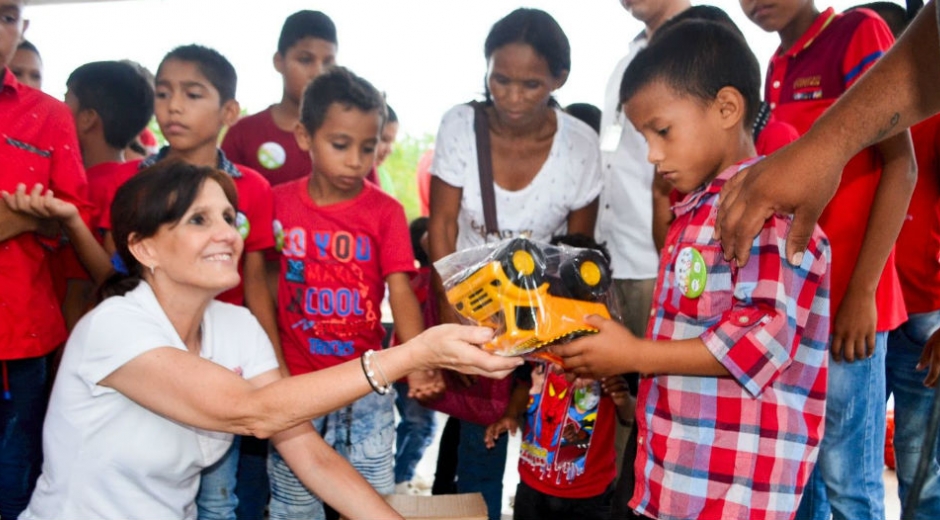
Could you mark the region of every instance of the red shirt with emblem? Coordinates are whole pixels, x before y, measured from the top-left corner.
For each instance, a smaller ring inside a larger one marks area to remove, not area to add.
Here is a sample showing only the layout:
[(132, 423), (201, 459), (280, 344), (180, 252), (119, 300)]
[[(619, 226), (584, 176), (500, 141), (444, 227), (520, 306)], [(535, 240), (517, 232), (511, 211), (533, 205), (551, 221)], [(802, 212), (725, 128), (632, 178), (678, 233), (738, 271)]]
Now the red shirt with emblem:
[[(0, 189), (13, 192), (20, 182), (30, 186), (39, 183), (53, 190), (57, 197), (76, 204), (87, 222), (89, 207), (85, 201), (87, 183), (71, 113), (65, 105), (40, 91), (20, 84), (9, 69), (4, 69), (0, 91)], [(50, 271), (51, 251), (57, 241), (40, 240), (34, 233), (24, 233), (0, 243), (0, 328), (0, 361), (43, 356), (66, 339), (66, 330), (54, 289)]]
[(300, 149), (296, 142), (293, 132), (280, 129), (275, 123), (272, 114), (273, 106), (263, 111), (241, 119), (229, 129), (224, 138), (221, 147), (228, 158), (234, 163), (246, 165), (260, 173), (274, 186), (306, 176), (311, 171), (311, 160), (308, 154)]
[[(873, 12), (863, 9), (837, 14), (830, 8), (819, 15), (803, 36), (788, 50), (778, 49), (768, 66), (765, 96), (778, 120), (791, 124), (802, 136), (819, 117), (893, 44), (893, 36), (885, 23)], [(833, 253), (831, 273), (831, 293), (832, 315), (836, 315), (845, 294), (865, 237), (864, 231), (882, 172), (883, 161), (875, 147), (869, 147), (854, 157), (845, 167), (839, 188), (818, 222), (829, 238)], [(885, 265), (876, 293), (878, 317), (877, 331), (891, 331), (907, 319), (895, 263), (895, 255), (893, 250)]]
[(918, 177), (905, 220), (896, 244), (896, 264), (908, 313), (922, 313), (940, 310), (940, 116), (934, 116), (911, 128), (913, 142), (918, 168)]
[(284, 233), (278, 288), (278, 325), (285, 361), (290, 372), (295, 375), (330, 367), (359, 356), (367, 350), (379, 348), (385, 333), (381, 323), (381, 303), (384, 296), (386, 278), (395, 272), (414, 272), (414, 261), (405, 214), (401, 204), (370, 183), (364, 182), (362, 192), (351, 200), (320, 207), (308, 195), (308, 178), (303, 178), (274, 188), (276, 224)]

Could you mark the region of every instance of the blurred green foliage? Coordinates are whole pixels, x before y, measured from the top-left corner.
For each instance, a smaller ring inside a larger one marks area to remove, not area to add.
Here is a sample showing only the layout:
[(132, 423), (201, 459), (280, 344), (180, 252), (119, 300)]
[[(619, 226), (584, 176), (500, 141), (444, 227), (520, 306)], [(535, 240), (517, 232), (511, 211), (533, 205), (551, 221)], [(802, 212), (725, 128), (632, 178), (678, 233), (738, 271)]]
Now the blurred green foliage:
[(409, 222), (420, 215), (420, 205), (415, 174), (419, 158), (433, 145), (434, 135), (426, 134), (420, 137), (414, 137), (407, 135), (397, 141), (393, 150), (379, 170), (380, 181), (384, 190), (398, 200), (403, 206)]

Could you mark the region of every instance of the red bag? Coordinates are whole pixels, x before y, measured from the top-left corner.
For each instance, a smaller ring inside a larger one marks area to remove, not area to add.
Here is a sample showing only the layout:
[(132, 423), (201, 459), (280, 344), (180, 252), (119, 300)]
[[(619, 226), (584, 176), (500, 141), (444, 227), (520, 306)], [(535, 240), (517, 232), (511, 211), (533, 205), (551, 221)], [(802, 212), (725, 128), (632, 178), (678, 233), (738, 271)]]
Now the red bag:
[(508, 407), (511, 392), (512, 376), (496, 379), (478, 377), (475, 383), (468, 387), (458, 379), (457, 375), (449, 371), (444, 371), (444, 378), (448, 388), (440, 398), (430, 402), (422, 403), (427, 408), (445, 413), (456, 418), (483, 426), (488, 426), (500, 420)]

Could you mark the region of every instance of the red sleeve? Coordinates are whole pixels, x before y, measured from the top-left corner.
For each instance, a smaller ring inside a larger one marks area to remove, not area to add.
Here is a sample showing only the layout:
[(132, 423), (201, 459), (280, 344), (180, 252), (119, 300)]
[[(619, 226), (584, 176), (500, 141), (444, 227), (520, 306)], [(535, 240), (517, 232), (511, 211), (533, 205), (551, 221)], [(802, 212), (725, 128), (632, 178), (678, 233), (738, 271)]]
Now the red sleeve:
[(402, 206), (396, 201), (388, 197), (388, 210), (384, 212), (385, 216), (381, 221), (384, 225), (381, 233), (382, 241), (380, 245), (380, 265), (382, 277), (387, 277), (391, 274), (399, 272), (411, 273), (415, 271), (414, 259), (406, 217)]
[(858, 25), (847, 48), (843, 61), (843, 74), (846, 88), (851, 87), (891, 46), (894, 42), (894, 38), (887, 25), (882, 19), (873, 13), (868, 13), (867, 17)]
[(274, 210), (273, 195), (270, 183), (254, 170), (239, 165), (238, 169), (242, 172), (244, 178), (239, 181), (243, 187), (239, 189), (239, 209), (248, 219), (249, 227), (245, 242), (245, 252), (262, 251), (274, 247), (274, 236), (273, 232)]
[[(48, 188), (52, 190), (56, 197), (75, 205), (85, 223), (90, 226), (93, 209), (87, 199), (87, 178), (85, 173), (73, 120), (70, 112), (64, 103), (49, 112), (49, 126), (52, 130), (50, 166)], [(36, 236), (47, 247), (54, 248), (58, 246), (60, 240), (43, 238)]]
[(772, 117), (758, 136), (757, 142), (755, 143), (756, 149), (758, 155), (769, 155), (799, 138), (799, 134), (793, 126), (787, 123), (780, 121), (776, 121)]

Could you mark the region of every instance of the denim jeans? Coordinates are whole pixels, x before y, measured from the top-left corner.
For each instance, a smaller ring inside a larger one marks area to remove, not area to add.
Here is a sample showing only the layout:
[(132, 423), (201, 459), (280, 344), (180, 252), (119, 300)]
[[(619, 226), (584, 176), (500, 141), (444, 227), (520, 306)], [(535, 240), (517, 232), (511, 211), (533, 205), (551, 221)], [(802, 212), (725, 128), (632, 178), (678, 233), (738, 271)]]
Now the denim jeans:
[(394, 468), (396, 484), (410, 481), (414, 476), (416, 466), (420, 461), (426, 449), (433, 440), (435, 427), (435, 412), (422, 406), (418, 401), (407, 396), (408, 390), (407, 383), (395, 382), (395, 388), (397, 392), (395, 404), (401, 418), (397, 427), (395, 463)]
[(887, 332), (878, 332), (876, 336), (876, 348), (872, 358), (850, 362), (835, 362), (830, 358), (828, 377), (825, 429), (816, 466), (805, 489), (796, 518), (802, 520), (826, 520), (831, 512), (833, 520), (881, 520), (885, 518), (883, 481), (885, 426), (885, 364)]
[(267, 460), (270, 441), (253, 437), (242, 437), (239, 456), (236, 491), (238, 502), (236, 513), (237, 520), (263, 520), (268, 505), (270, 494), (270, 488), (267, 470)]
[(468, 493), (481, 492), (486, 503), (490, 520), (497, 520), (501, 519), (502, 483), (506, 464), (508, 441), (508, 435), (500, 436), (494, 448), (488, 449), (484, 443), (485, 427), (466, 421), (460, 421), (460, 436), (458, 448), (457, 475), (457, 489), (459, 493)]
[(0, 370), (5, 370), (10, 392), (8, 396), (0, 394), (0, 517), (14, 519), (24, 510), (29, 500), (40, 472), (42, 461), (42, 426), (48, 398), (47, 386), (48, 370), (47, 357), (0, 361)]
[(236, 435), (232, 445), (222, 458), (214, 464), (204, 469), (201, 473), (200, 487), (196, 498), (196, 502), (199, 520), (236, 520), (236, 509), (239, 502), (235, 492), (237, 481), (237, 474), (241, 436)]
[[(372, 393), (358, 400), (350, 406), (314, 420), (313, 425), (328, 444), (349, 461), (379, 494), (391, 494), (394, 490), (394, 396)], [(271, 489), (270, 520), (324, 519), (323, 502), (299, 481), (276, 450), (272, 448), (268, 460), (268, 470)], [(324, 481), (329, 481), (329, 477), (325, 474)]]
[[(925, 444), (924, 439), (935, 391), (923, 385), (923, 380), (927, 373), (926, 369), (918, 371), (916, 367), (924, 346), (932, 333), (940, 327), (940, 310), (934, 312), (910, 315), (908, 321), (889, 334), (886, 361), (886, 375), (887, 393), (894, 396), (895, 429), (894, 444), (897, 466), (898, 490), (902, 505), (913, 482), (921, 452)], [(940, 465), (935, 451), (916, 511), (915, 519), (940, 519)], [(936, 450), (939, 439), (932, 439), (931, 443)]]

